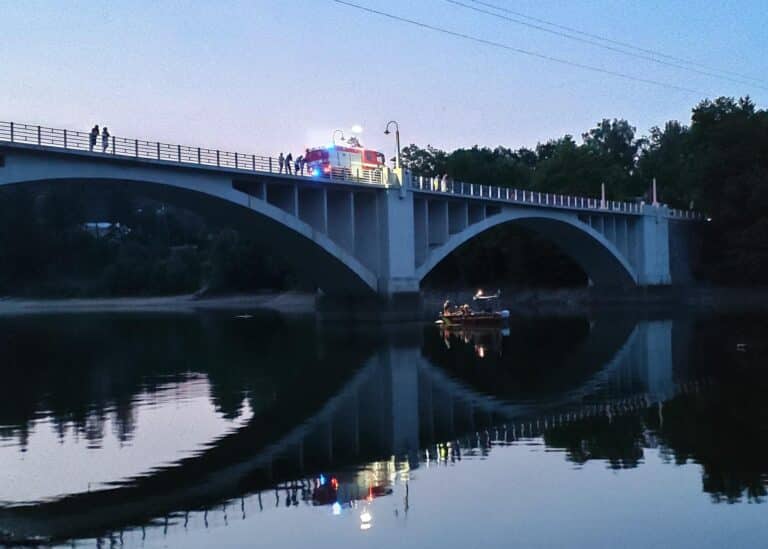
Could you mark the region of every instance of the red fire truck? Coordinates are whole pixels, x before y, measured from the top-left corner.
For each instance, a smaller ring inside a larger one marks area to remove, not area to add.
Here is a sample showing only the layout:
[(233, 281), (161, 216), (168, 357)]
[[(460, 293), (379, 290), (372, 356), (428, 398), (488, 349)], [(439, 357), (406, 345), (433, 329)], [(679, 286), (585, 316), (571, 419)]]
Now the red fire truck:
[(305, 155), (305, 161), (309, 169), (309, 174), (315, 177), (321, 177), (345, 179), (360, 179), (368, 181), (377, 181), (380, 170), (384, 167), (385, 161), (384, 155), (378, 151), (366, 149), (361, 146), (357, 142), (353, 143), (348, 142), (347, 145), (335, 145), (327, 147), (308, 149)]

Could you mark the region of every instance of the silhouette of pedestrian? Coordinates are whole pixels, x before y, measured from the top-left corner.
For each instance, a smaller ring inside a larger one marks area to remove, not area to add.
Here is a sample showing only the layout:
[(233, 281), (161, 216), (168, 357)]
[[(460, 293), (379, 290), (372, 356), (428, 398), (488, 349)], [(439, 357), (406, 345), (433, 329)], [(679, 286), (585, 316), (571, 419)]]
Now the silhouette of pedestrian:
[(279, 173), (281, 173), (283, 172), (284, 164), (285, 161), (284, 156), (282, 152), (280, 152), (278, 159), (279, 169)]
[(99, 126), (95, 125), (92, 129), (89, 135), (89, 150), (92, 152), (97, 142), (98, 137), (100, 133)]
[(289, 152), (285, 158), (285, 164), (286, 174), (292, 174), (292, 164), (293, 160), (292, 153)]
[(110, 134), (107, 127), (104, 127), (101, 134), (102, 140), (102, 145), (103, 153), (107, 153), (106, 152), (109, 146), (109, 142)]
[(298, 175), (302, 172), (303, 164), (302, 165), (303, 159), (301, 155), (296, 158), (295, 165), (294, 164), (295, 170), (295, 174)]

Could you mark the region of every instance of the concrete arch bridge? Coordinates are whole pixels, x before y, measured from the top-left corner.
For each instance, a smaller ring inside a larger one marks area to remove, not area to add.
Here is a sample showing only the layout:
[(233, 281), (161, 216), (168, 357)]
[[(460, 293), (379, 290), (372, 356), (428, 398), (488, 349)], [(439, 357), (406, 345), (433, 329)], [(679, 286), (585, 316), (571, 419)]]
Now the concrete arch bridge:
[(284, 173), (275, 158), (133, 139), (111, 137), (99, 153), (93, 151), (86, 133), (0, 121), (0, 186), (77, 182), (95, 186), (130, 184), (137, 192), (217, 216), (247, 228), (250, 235), (270, 247), (298, 271), (310, 275), (321, 289), (332, 295), (378, 295), (387, 298), (418, 292), (421, 281), (450, 253), (490, 229), (509, 222), (521, 225), (550, 239), (582, 267), (595, 286), (651, 286), (687, 283), (689, 259), (685, 236), (697, 216), (661, 205), (609, 201), (593, 198), (549, 194), (483, 185), (422, 178), (402, 169), (360, 173), (342, 170), (323, 180), (309, 175)]

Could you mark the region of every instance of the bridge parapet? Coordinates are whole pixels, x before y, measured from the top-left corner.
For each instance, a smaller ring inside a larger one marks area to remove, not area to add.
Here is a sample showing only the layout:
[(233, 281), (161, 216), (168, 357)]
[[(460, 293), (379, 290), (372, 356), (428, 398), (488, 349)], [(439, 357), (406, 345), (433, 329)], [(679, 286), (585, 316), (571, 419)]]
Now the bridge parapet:
[(462, 182), (436, 177), (426, 177), (408, 173), (407, 186), (417, 192), (424, 193), (444, 194), (507, 203), (515, 203), (523, 205), (559, 209), (598, 211), (618, 214), (637, 215), (644, 215), (645, 206), (664, 208), (670, 218), (685, 220), (702, 220), (703, 214), (690, 210), (671, 209), (662, 204), (648, 204), (641, 202), (618, 201), (586, 196), (548, 193), (538, 191)]
[[(222, 168), (254, 173), (286, 175), (304, 179), (316, 179), (311, 173), (294, 173), (294, 166), (285, 169), (276, 157), (226, 151), (216, 149), (164, 143), (139, 139), (110, 136), (104, 142), (100, 134), (95, 142), (91, 142), (90, 133), (73, 130), (51, 128), (43, 126), (0, 121), (0, 142), (4, 142), (35, 147), (107, 155), (121, 158), (164, 162), (213, 168)], [(334, 168), (329, 179), (336, 181), (346, 181), (355, 183), (390, 184), (390, 175), (383, 170), (359, 171), (354, 172), (350, 169)]]

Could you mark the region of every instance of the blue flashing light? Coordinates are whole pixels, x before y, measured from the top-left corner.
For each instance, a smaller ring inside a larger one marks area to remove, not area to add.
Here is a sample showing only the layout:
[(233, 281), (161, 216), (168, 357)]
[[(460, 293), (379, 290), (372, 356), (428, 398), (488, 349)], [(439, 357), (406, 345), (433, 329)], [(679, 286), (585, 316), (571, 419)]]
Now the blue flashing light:
[(313, 176), (318, 177), (321, 175), (321, 171), (319, 168), (315, 168), (313, 171)]
[(333, 150), (335, 147), (335, 145), (329, 145), (325, 148), (328, 150)]
[(325, 476), (321, 474), (319, 477), (319, 481), (321, 485), (325, 485), (327, 481), (326, 477)]

